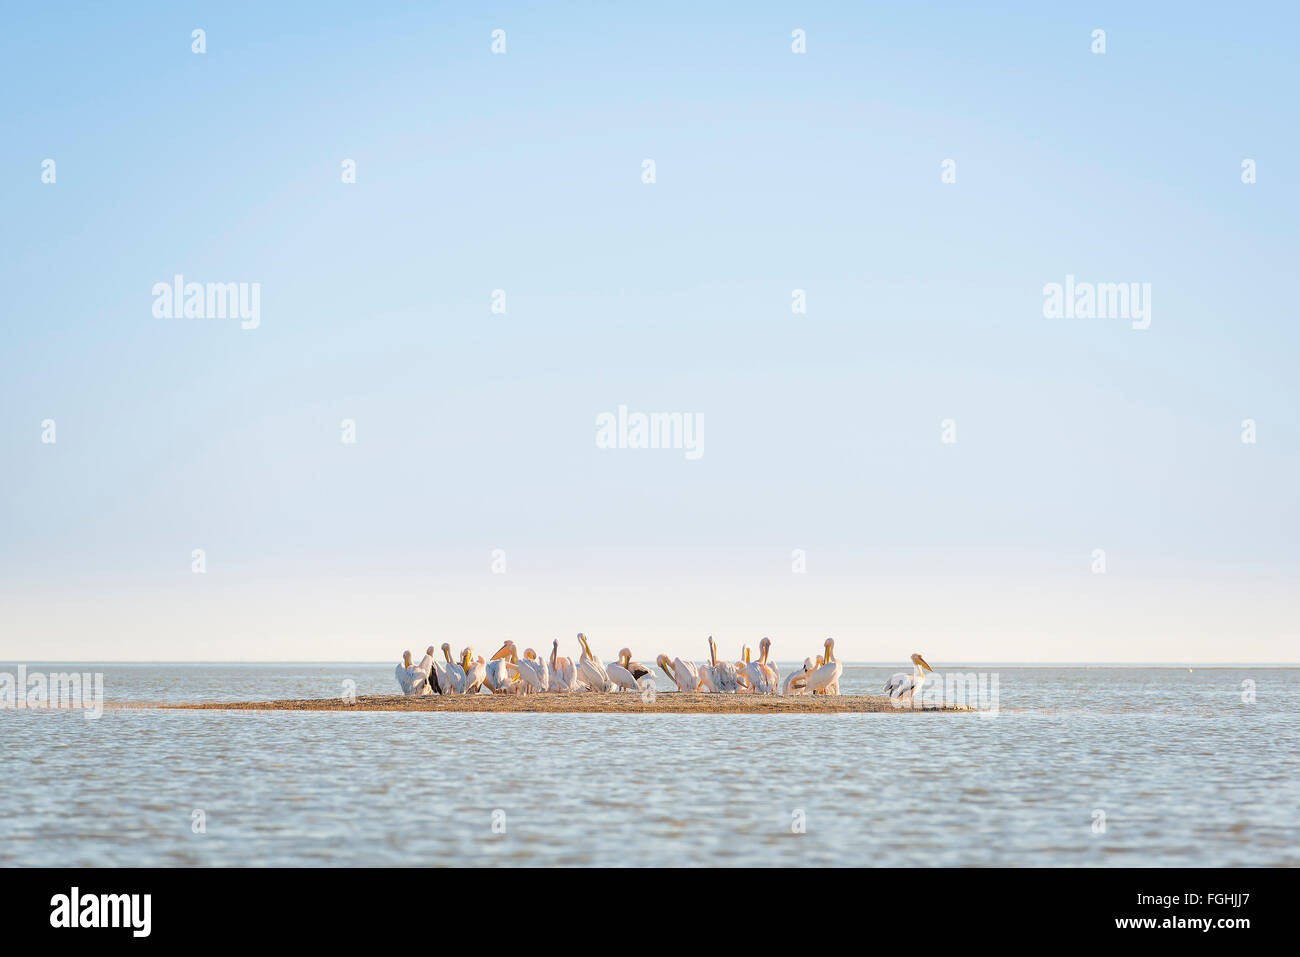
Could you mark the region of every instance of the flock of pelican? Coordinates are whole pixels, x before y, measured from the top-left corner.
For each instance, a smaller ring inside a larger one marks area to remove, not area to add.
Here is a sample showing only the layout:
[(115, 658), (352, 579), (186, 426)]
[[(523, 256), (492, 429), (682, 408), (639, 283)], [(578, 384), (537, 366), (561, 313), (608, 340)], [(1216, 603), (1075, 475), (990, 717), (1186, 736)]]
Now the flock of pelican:
[[(529, 647), (520, 656), (515, 642), (507, 640), (488, 661), (468, 646), (453, 660), (450, 643), (442, 644), (443, 661), (438, 659), (432, 644), (417, 664), (408, 650), (394, 672), (403, 694), (422, 695), (567, 693), (632, 691), (644, 694), (655, 689), (655, 671), (633, 659), (630, 648), (621, 648), (617, 660), (606, 665), (591, 649), (585, 634), (576, 636), (581, 650), (577, 660), (559, 655), (558, 639), (554, 640), (548, 660)], [(801, 669), (793, 670), (783, 678), (770, 658), (771, 640), (765, 637), (759, 643), (759, 657), (753, 658), (747, 644), (736, 661), (719, 660), (713, 636), (708, 637), (709, 658), (702, 662), (659, 654), (655, 663), (680, 692), (789, 694), (838, 694), (843, 665), (834, 655), (834, 639), (826, 639), (821, 656), (805, 658)], [(896, 673), (884, 687), (891, 697), (910, 701), (921, 687), (930, 668), (920, 654), (912, 654), (913, 674)]]

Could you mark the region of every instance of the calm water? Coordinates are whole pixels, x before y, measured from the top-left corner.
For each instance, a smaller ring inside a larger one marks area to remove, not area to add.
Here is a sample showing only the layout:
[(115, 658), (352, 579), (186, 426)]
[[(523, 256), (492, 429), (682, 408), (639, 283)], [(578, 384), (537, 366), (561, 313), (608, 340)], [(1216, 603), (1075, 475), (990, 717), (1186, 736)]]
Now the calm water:
[[(996, 718), (959, 714), (780, 716), (188, 712), (110, 709), (96, 721), (75, 712), (0, 710), (0, 865), (589, 865), (1298, 865), (1300, 855), (1300, 670), (1283, 668), (1046, 668), (984, 665), (967, 669), (998, 672), (1002, 711)], [(392, 692), (392, 665), (104, 665), (77, 666), (104, 673), (108, 701), (182, 701), (339, 696), (350, 678), (359, 694)], [(842, 682), (844, 692), (874, 690), (899, 666), (849, 666)], [(1246, 680), (1254, 682), (1255, 703), (1241, 700)], [(31, 670), (66, 671), (73, 666), (28, 664)], [(204, 814), (206, 833), (194, 833), (195, 811)], [(1105, 814), (1105, 833), (1093, 833), (1098, 811)], [(807, 832), (793, 833), (800, 811)]]

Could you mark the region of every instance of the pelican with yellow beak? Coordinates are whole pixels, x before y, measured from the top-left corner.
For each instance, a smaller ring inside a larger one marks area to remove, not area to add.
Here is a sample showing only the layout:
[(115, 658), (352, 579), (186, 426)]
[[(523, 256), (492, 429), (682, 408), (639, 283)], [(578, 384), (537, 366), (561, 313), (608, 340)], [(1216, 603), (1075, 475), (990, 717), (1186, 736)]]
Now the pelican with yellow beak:
[(412, 653), (408, 650), (403, 652), (403, 660), (396, 666), (395, 673), (396, 679), (402, 694), (411, 694), (411, 689)]
[(582, 652), (578, 665), (578, 676), (582, 683), (593, 692), (605, 692), (613, 690), (613, 684), (602, 661), (591, 652), (588, 642), (584, 634), (579, 633), (577, 637), (582, 647)]
[(519, 683), (517, 647), (513, 641), (507, 640), (486, 664), (485, 686), (494, 693), (517, 693), (523, 689)]
[(700, 684), (700, 676), (694, 661), (684, 660), (679, 657), (670, 661), (666, 654), (659, 654), (657, 658), (657, 664), (677, 687), (678, 692), (693, 692), (697, 690)]
[(742, 658), (736, 664), (738, 677), (741, 683), (741, 691), (755, 693), (766, 690), (765, 676), (756, 661), (751, 661), (751, 652), (749, 646), (745, 645), (742, 652)]
[(802, 670), (791, 671), (786, 678), (782, 688), (782, 695), (801, 695), (808, 694), (807, 679), (808, 675), (816, 669), (817, 665), (811, 657), (804, 659)]
[(760, 641), (760, 657), (758, 663), (766, 678), (770, 693), (779, 693), (781, 688), (779, 671), (774, 662), (769, 661), (771, 642), (769, 638), (765, 637)]
[(897, 702), (911, 704), (924, 683), (926, 672), (934, 673), (932, 669), (920, 653), (914, 653), (909, 657), (915, 667), (911, 674), (903, 673), (895, 673), (884, 686), (886, 693)]
[(548, 690), (549, 680), (549, 669), (546, 662), (538, 656), (534, 649), (528, 647), (523, 658), (517, 661), (518, 682), (526, 686), (525, 690), (530, 693), (544, 692)]
[(486, 679), (486, 663), (481, 656), (475, 657), (471, 646), (462, 651), (462, 666), (465, 672), (465, 694), (475, 694), (480, 691)]
[(442, 694), (451, 695), (463, 693), (465, 685), (465, 675), (463, 667), (451, 658), (451, 646), (448, 642), (441, 646), (446, 662), (436, 664), (439, 675), (439, 686)]
[(827, 638), (824, 645), (825, 651), (825, 663), (808, 675), (806, 681), (807, 686), (810, 691), (828, 694), (839, 694), (839, 679), (843, 670), (843, 664), (834, 658), (834, 642), (833, 638)]
[(715, 693), (735, 693), (740, 689), (733, 663), (718, 660), (716, 650), (716, 643), (711, 635), (708, 640), (710, 651), (710, 662), (700, 668), (700, 684), (704, 690)]
[(629, 666), (631, 662), (631, 653), (629, 649), (625, 648), (620, 651), (618, 660), (606, 667), (606, 673), (615, 686), (615, 690), (626, 690), (639, 692), (642, 690)]
[(549, 677), (548, 690), (558, 692), (570, 692), (574, 690), (577, 677), (576, 669), (571, 658), (558, 656), (558, 639), (553, 639), (553, 646), (549, 661)]

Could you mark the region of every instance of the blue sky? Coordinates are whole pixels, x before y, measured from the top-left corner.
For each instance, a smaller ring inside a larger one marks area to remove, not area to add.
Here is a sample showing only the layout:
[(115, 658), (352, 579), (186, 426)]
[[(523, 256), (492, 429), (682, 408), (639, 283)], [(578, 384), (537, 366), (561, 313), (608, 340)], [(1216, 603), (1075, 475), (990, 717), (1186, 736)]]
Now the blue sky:
[[(1296, 661), (1297, 485), (1297, 20), (1293, 6), (1263, 3), (1237, 15), (1183, 4), (965, 5), (658, 4), (641, 7), (312, 3), (23, 7), (8, 10), (0, 44), (5, 349), (0, 354), (0, 656), (40, 659), (381, 659), (430, 643), (544, 645), (586, 630), (599, 652), (702, 654), (709, 633), (727, 647), (771, 635), (778, 659), (802, 658), (832, 634), (848, 659), (958, 661)], [(179, 273), (196, 282), (260, 282), (261, 325), (153, 316), (151, 286)], [(595, 447), (595, 417), (618, 407), (702, 415), (705, 455)], [(1152, 322), (1044, 319), (1042, 286), (1071, 274), (1081, 281), (1151, 283)], [(806, 289), (808, 313), (791, 313), (791, 290)], [(207, 574), (191, 573), (192, 549), (207, 551)], [(507, 314), (490, 313), (492, 290), (506, 290)], [(356, 421), (357, 443), (340, 442), (340, 420)], [(1093, 29), (1106, 29), (1107, 53), (1090, 53)], [(491, 54), (492, 30), (506, 30), (507, 54)], [(1257, 444), (1240, 442), (1244, 418), (1257, 421)], [(791, 53), (793, 29), (807, 31), (807, 54)], [(207, 53), (191, 53), (192, 29), (206, 30)], [(957, 443), (940, 442), (941, 420), (956, 421)], [(1257, 161), (1258, 182), (1240, 182), (1244, 158)], [(491, 550), (505, 550), (506, 574), (491, 573)], [(956, 161), (957, 183), (940, 183), (943, 160)], [(357, 183), (340, 182), (343, 160), (356, 161)], [(57, 443), (41, 443), (43, 420), (57, 422)], [(55, 184), (40, 181), (45, 158), (57, 161)]]

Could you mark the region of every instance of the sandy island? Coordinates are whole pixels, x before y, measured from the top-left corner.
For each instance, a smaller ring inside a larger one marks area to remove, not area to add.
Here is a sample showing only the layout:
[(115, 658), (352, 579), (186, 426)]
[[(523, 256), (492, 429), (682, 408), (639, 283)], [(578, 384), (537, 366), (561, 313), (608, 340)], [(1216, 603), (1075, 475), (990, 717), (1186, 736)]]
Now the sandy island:
[(658, 693), (651, 702), (634, 693), (610, 693), (437, 696), (380, 695), (358, 696), (354, 703), (341, 699), (290, 699), (262, 701), (116, 705), (120, 707), (156, 707), (174, 709), (227, 710), (370, 711), (581, 713), (704, 714), (776, 714), (885, 712), (902, 714), (965, 711), (972, 709), (952, 707), (896, 708), (888, 697), (872, 695), (819, 695), (783, 696), (756, 694), (671, 693)]

